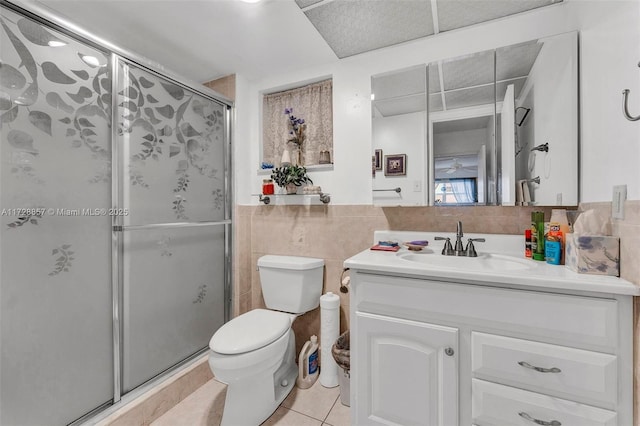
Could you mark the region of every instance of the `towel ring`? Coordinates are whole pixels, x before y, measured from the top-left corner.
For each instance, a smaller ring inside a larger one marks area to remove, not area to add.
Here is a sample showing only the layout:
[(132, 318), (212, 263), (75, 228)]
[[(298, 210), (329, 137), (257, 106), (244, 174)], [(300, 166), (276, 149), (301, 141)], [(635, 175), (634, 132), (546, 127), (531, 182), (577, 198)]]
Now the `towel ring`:
[[(628, 96), (630, 92), (629, 88), (622, 91), (623, 97), (623, 114), (628, 120), (632, 121), (636, 121), (640, 120), (640, 115), (636, 116), (635, 117), (630, 114), (628, 107)], [(638, 63), (639, 68), (640, 67), (640, 63)]]

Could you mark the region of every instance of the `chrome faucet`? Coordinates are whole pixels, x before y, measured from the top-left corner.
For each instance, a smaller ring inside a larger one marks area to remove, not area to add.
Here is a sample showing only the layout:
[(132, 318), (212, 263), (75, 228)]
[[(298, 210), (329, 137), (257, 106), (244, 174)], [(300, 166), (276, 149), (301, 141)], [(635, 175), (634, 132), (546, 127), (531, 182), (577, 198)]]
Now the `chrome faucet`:
[(478, 257), (477, 253), (473, 244), (474, 241), (479, 242), (485, 242), (485, 238), (474, 238), (476, 239), (469, 238), (468, 241), (467, 245), (463, 254), (464, 256), (471, 257)]
[(478, 257), (477, 253), (473, 244), (473, 242), (484, 242), (485, 238), (469, 238), (467, 244), (466, 248), (463, 247), (462, 238), (464, 236), (462, 226), (462, 222), (458, 220), (457, 225), (455, 248), (452, 245), (449, 237), (441, 237), (437, 236), (433, 238), (436, 240), (444, 240), (445, 242), (442, 252), (442, 255), (451, 256), (455, 255), (455, 256)]
[(459, 221), (457, 222), (456, 241), (454, 251), (456, 256), (464, 256), (465, 252), (462, 241), (463, 233), (462, 227), (462, 223), (463, 222)]

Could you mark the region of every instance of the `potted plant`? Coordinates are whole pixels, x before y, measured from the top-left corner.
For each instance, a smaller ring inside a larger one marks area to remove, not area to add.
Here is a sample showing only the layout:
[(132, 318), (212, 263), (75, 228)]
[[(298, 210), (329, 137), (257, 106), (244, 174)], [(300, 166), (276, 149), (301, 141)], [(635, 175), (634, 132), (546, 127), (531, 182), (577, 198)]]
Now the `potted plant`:
[(271, 179), (279, 186), (285, 188), (288, 194), (294, 194), (297, 192), (297, 188), (303, 184), (308, 183), (313, 183), (313, 181), (309, 178), (305, 167), (292, 165), (288, 165), (280, 167), (274, 169), (271, 175)]

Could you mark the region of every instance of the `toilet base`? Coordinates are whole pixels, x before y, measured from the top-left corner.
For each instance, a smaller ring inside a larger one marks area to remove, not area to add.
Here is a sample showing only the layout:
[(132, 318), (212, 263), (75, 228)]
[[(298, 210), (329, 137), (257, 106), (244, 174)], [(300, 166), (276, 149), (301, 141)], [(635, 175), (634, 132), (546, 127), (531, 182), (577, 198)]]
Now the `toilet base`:
[(253, 376), (250, 380), (245, 379), (228, 383), (221, 426), (258, 425), (268, 419), (289, 394), (295, 384), (298, 370), (295, 360), (295, 339), (290, 331), (292, 336), (289, 340), (287, 350), (282, 363), (276, 371), (272, 373), (267, 372)]

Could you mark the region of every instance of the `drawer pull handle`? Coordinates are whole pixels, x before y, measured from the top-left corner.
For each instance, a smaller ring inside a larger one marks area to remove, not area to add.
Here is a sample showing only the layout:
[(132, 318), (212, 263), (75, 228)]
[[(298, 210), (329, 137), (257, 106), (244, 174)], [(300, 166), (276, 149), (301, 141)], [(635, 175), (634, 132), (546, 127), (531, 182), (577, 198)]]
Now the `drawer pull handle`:
[(556, 420), (546, 421), (541, 420), (537, 419), (534, 418), (527, 413), (525, 412), (518, 412), (519, 416), (527, 420), (542, 426), (561, 426), (562, 424), (561, 422)]
[(550, 368), (546, 368), (534, 366), (524, 361), (521, 361), (517, 363), (522, 367), (534, 370), (538, 372), (545, 373), (560, 373), (561, 369), (554, 367)]

